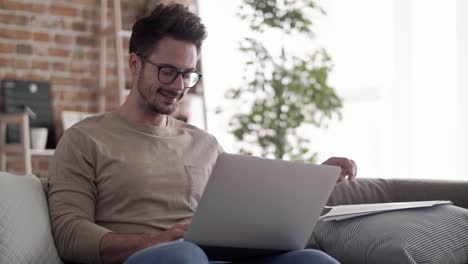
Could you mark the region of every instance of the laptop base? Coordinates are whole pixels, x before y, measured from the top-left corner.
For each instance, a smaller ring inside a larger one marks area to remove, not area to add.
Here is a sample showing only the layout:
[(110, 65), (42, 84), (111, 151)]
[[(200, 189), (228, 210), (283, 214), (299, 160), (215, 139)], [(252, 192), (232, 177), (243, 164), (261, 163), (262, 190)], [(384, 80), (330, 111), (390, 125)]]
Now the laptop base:
[(198, 245), (205, 253), (210, 261), (231, 261), (236, 262), (244, 260), (245, 261), (247, 260), (252, 261), (258, 259), (265, 258), (273, 256), (287, 252), (288, 251), (282, 250), (256, 249), (246, 248), (223, 247), (209, 246), (204, 246)]

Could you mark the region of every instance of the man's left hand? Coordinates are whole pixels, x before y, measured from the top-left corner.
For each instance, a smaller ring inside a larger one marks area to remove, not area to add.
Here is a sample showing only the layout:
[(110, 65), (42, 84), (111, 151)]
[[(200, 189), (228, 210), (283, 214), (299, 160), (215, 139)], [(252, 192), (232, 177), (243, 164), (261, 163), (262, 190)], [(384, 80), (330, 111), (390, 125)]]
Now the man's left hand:
[(352, 160), (347, 158), (337, 157), (332, 157), (322, 163), (324, 165), (337, 166), (341, 168), (341, 173), (338, 182), (340, 182), (347, 178), (349, 179), (347, 180), (353, 180), (356, 176), (357, 172), (357, 168), (356, 163)]

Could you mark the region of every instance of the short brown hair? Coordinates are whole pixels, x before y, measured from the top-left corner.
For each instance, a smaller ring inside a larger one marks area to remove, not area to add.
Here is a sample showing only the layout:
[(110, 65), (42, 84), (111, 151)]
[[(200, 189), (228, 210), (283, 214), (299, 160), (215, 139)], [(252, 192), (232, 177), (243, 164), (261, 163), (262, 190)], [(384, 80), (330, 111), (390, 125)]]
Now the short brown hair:
[(148, 15), (137, 20), (133, 26), (129, 47), (129, 52), (145, 56), (149, 56), (159, 41), (164, 37), (172, 37), (178, 40), (193, 43), (199, 52), (203, 41), (207, 35), (205, 27), (201, 22), (200, 17), (189, 11), (187, 7), (180, 4), (173, 3), (168, 5), (162, 4), (157, 5), (153, 11)]

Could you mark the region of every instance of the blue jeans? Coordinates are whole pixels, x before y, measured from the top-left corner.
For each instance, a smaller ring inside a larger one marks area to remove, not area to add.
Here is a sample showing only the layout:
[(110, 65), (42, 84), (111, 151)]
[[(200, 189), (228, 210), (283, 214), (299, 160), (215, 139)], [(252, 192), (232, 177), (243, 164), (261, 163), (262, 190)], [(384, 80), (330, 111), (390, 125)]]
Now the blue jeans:
[[(140, 251), (134, 254), (127, 259), (124, 264), (204, 264), (225, 263), (227, 262), (210, 262), (201, 248), (194, 244), (189, 242), (171, 242), (154, 246)], [(241, 262), (243, 263), (281, 264), (289, 263), (300, 264), (340, 264), (336, 260), (320, 251), (311, 249), (306, 249), (302, 250), (292, 251), (252, 262)]]

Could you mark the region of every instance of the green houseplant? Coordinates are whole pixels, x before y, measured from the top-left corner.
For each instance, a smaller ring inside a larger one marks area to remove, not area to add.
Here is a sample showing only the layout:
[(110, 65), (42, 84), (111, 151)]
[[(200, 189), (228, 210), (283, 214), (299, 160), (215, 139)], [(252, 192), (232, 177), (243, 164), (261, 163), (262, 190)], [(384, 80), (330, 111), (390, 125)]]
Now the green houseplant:
[(332, 61), (325, 49), (316, 49), (311, 54), (299, 57), (291, 55), (284, 43), (281, 44), (281, 54), (274, 56), (262, 41), (262, 33), (273, 30), (281, 33), (284, 38), (299, 35), (308, 39), (313, 38), (311, 17), (325, 14), (324, 10), (312, 0), (244, 0), (238, 14), (240, 18), (248, 23), (254, 36), (245, 38), (241, 44), (240, 49), (248, 59), (245, 65), (244, 86), (231, 89), (227, 92), (226, 97), (240, 104), (240, 109), (244, 106), (248, 105), (248, 110), (241, 111), (232, 117), (230, 124), (231, 131), (241, 145), (240, 151), (245, 154), (252, 154), (273, 158), (312, 162), (316, 161), (317, 153), (310, 151), (308, 147), (310, 139), (298, 133), (298, 128), (303, 124), (311, 124), (316, 127), (325, 127), (327, 121), (335, 116), (341, 117), (342, 101), (328, 83), (328, 76), (333, 67)]

